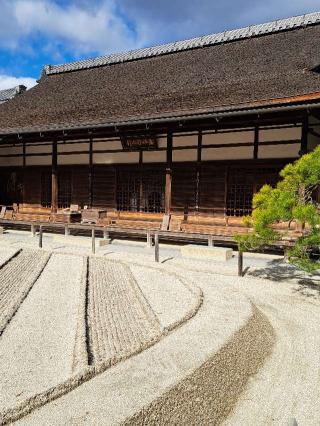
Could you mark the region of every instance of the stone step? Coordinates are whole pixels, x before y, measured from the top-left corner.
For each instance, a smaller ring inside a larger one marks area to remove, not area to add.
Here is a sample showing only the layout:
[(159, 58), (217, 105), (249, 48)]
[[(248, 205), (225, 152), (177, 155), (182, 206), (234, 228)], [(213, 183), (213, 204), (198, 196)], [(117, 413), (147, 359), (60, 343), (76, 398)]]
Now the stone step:
[(232, 258), (233, 252), (232, 248), (218, 247), (210, 247), (199, 245), (194, 245), (190, 244), (181, 247), (181, 254), (183, 257), (196, 258), (211, 258), (215, 260), (219, 260), (226, 261)]

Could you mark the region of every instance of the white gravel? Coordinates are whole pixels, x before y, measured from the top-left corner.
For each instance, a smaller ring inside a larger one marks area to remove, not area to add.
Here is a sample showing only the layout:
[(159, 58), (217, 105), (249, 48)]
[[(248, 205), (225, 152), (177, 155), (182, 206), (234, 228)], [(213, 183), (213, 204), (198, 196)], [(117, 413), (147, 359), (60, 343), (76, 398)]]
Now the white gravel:
[[(273, 353), (258, 373), (249, 380), (249, 384), (226, 423), (230, 426), (247, 425), (287, 425), (294, 416), (300, 426), (319, 425), (320, 411), (320, 335), (319, 331), (320, 315), (320, 289), (318, 284), (298, 282), (288, 282), (293, 276), (283, 274), (279, 283), (257, 278), (264, 275), (257, 270), (252, 270), (258, 277), (236, 278), (236, 265), (225, 263), (219, 268), (214, 264), (177, 259), (172, 259), (161, 265), (159, 274), (174, 272), (196, 283), (204, 292), (204, 303), (197, 315), (153, 346), (139, 354), (116, 365), (60, 398), (45, 405), (16, 423), (24, 425), (113, 425), (123, 421), (185, 378), (218, 351), (237, 329), (243, 325), (250, 314), (250, 299), (271, 323), (277, 336)], [(106, 258), (137, 262), (133, 269), (153, 265), (153, 255), (147, 252), (144, 260), (142, 254), (112, 253), (111, 245)], [(162, 301), (150, 298), (150, 304), (161, 319)], [(278, 279), (278, 272), (270, 265), (270, 278)], [(66, 251), (84, 253), (80, 248), (66, 247)], [(170, 321), (163, 316), (162, 321)]]
[(130, 268), (138, 284), (159, 320), (163, 328), (169, 328), (174, 323), (178, 321), (182, 318), (194, 303), (195, 296), (185, 284), (176, 275), (167, 273), (163, 270), (147, 268), (135, 265), (130, 265)]
[(66, 379), (71, 375), (76, 326), (77, 308), (79, 285), (83, 262), (81, 257), (53, 254), (44, 271), (17, 312), (1, 337), (0, 342), (0, 409), (8, 408), (17, 404), (36, 393), (44, 390)]
[(0, 268), (4, 266), (10, 259), (19, 253), (20, 249), (17, 249), (9, 247), (1, 247), (0, 250)]
[(105, 361), (109, 358), (130, 352), (135, 352), (159, 334), (161, 330), (159, 322), (147, 301), (143, 296), (128, 266), (119, 262), (111, 261), (101, 258), (91, 258), (89, 262), (88, 318), (89, 334), (89, 356), (92, 364)]
[(0, 271), (0, 337), (3, 332), (14, 315), (24, 300), (48, 261), (50, 255), (46, 252), (37, 251), (28, 249), (24, 249), (16, 256), (4, 265)]
[(319, 426), (320, 422), (320, 298), (320, 286), (286, 283), (275, 283), (265, 280), (242, 279), (242, 292), (252, 299), (267, 317), (273, 326), (277, 336), (276, 344), (273, 353), (259, 373), (251, 379), (248, 389), (241, 397), (233, 415), (226, 422), (227, 426), (255, 424), (287, 426), (294, 417), (299, 426)]
[[(87, 382), (71, 392), (33, 412), (16, 423), (24, 425), (45, 425), (49, 424), (60, 425), (113, 425), (117, 424), (133, 414), (197, 368), (213, 354), (218, 351), (237, 329), (244, 324), (251, 314), (251, 306), (247, 298), (241, 295), (237, 290), (220, 287), (217, 277), (180, 271), (181, 275), (188, 279), (192, 278), (204, 291), (204, 302), (197, 314), (183, 325), (178, 328), (154, 345), (135, 356), (118, 364)], [(171, 272), (166, 267), (165, 272)]]

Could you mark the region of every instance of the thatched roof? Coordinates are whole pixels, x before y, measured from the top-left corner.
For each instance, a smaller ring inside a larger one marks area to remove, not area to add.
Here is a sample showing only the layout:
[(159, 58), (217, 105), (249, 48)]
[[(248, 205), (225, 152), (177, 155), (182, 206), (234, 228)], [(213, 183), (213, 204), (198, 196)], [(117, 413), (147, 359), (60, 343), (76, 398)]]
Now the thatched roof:
[(320, 74), (314, 70), (320, 63), (320, 52), (319, 43), (320, 35), (319, 14), (311, 14), (317, 17), (300, 25), (280, 26), (274, 30), (261, 31), (245, 36), (240, 32), (240, 36), (217, 40), (211, 35), (211, 43), (185, 43), (184, 50), (178, 42), (175, 49), (154, 48), (153, 54), (135, 54), (131, 52), (116, 61), (107, 60), (110, 56), (68, 65), (45, 68), (39, 84), (30, 90), (0, 107), (0, 134), (38, 130), (59, 129), (111, 123), (129, 122), (135, 119), (143, 120), (152, 117), (164, 117), (209, 111), (224, 110), (244, 106), (248, 107), (277, 103), (290, 103), (297, 97), (304, 95), (305, 99), (320, 98)]

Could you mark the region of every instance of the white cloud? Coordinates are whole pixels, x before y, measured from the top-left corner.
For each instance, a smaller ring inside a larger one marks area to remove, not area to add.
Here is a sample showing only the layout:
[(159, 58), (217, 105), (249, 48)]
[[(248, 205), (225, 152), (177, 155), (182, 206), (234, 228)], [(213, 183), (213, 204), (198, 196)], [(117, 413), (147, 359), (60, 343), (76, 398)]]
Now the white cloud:
[(52, 58), (54, 62), (64, 62), (66, 57), (74, 59), (85, 56), (128, 50), (146, 45), (156, 44), (229, 29), (312, 11), (318, 8), (320, 0), (283, 0), (280, 4), (278, 0), (238, 0), (197, 0), (196, 5), (193, 0), (87, 0), (0, 0), (1, 9), (0, 18), (0, 47), (30, 56), (43, 54)]
[(36, 85), (37, 83), (35, 79), (34, 78), (26, 77), (16, 77), (3, 74), (0, 74), (0, 90), (12, 88), (19, 85), (24, 85), (28, 88), (30, 88)]
[(2, 12), (0, 18), (0, 43), (3, 47), (20, 49), (25, 44), (32, 44), (32, 40), (36, 37), (45, 37), (44, 44), (48, 41), (52, 48), (68, 50), (77, 55), (89, 52), (95, 52), (104, 53), (114, 51), (128, 50), (136, 46), (134, 38), (123, 18), (117, 15), (114, 0), (104, 0), (93, 5), (90, 9), (80, 2), (74, 2), (63, 6), (52, 0), (1, 0)]
[(302, 14), (318, 10), (320, 5), (318, 0), (245, 0), (196, 0), (162, 0), (158, 1), (142, 0), (120, 0), (119, 5), (122, 12), (135, 24), (140, 40), (149, 45), (155, 43), (172, 41), (241, 27)]

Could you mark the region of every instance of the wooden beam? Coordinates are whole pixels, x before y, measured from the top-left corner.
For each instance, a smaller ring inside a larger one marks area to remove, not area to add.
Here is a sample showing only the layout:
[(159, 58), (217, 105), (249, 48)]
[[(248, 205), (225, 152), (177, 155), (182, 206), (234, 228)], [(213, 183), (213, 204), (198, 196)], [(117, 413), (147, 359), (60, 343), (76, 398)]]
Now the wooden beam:
[(89, 202), (89, 207), (92, 208), (93, 204), (93, 141), (92, 137), (90, 137), (89, 142), (89, 163), (88, 182)]
[(200, 188), (201, 170), (202, 150), (202, 132), (201, 129), (198, 133), (197, 155), (196, 179), (195, 198), (195, 205), (196, 211), (199, 211), (200, 199)]
[(301, 145), (301, 146), (299, 154), (301, 156), (307, 153), (308, 151), (308, 136), (309, 128), (308, 130), (309, 124), (308, 114), (306, 114), (303, 120), (302, 125)]
[(172, 190), (172, 153), (173, 137), (172, 132), (168, 132), (167, 137), (167, 148), (166, 152), (167, 156), (166, 163), (166, 170), (165, 191), (165, 214), (170, 214), (171, 210)]
[(57, 152), (57, 139), (52, 142), (52, 184), (51, 205), (51, 212), (56, 213), (58, 209), (58, 173)]
[[(295, 111), (285, 111), (281, 114), (278, 110), (276, 113), (253, 117), (249, 116), (224, 118), (219, 123), (219, 129), (224, 128), (235, 128), (259, 125), (276, 124), (274, 123), (283, 124), (301, 122), (303, 111), (299, 110)], [(23, 134), (23, 138), (28, 142), (50, 142), (54, 139), (60, 140), (67, 132), (68, 140), (78, 141), (80, 139), (88, 140), (88, 132), (91, 131), (94, 138), (111, 137), (118, 137), (119, 133), (119, 129), (106, 127), (99, 129), (70, 129), (65, 132), (63, 130), (52, 132), (46, 131)], [(181, 132), (202, 130), (212, 128), (213, 118), (203, 119), (197, 120), (186, 122), (181, 127), (181, 121), (177, 120), (175, 123), (165, 124), (167, 123), (152, 124), (152, 129), (156, 134), (167, 133), (168, 129), (177, 133)], [(126, 133), (134, 134), (144, 132), (146, 122), (139, 125), (132, 125), (125, 129)], [(21, 135), (13, 134), (15, 135), (2, 135), (2, 143), (10, 142), (21, 143)]]
[[(224, 148), (226, 149), (242, 147), (254, 147), (254, 143), (250, 142), (245, 142), (243, 143), (214, 144), (209, 144), (202, 147), (202, 150), (207, 149), (215, 149)], [(292, 139), (294, 140), (272, 141), (268, 141), (263, 143), (264, 147), (265, 146), (291, 145), (295, 143), (301, 143), (301, 139)], [(58, 154), (61, 156), (76, 155), (80, 155), (89, 154), (89, 150), (83, 150), (82, 151), (78, 151), (62, 152)], [(124, 151), (119, 149), (120, 150), (92, 150), (93, 154), (119, 153)], [(52, 153), (42, 152), (40, 153), (32, 153), (26, 154), (26, 157), (40, 157), (51, 156)], [(189, 150), (194, 150), (195, 146), (186, 145), (172, 148), (172, 151)], [(0, 158), (4, 158), (9, 157), (11, 158), (22, 157), (22, 154), (0, 154)], [(166, 151), (166, 148), (150, 149), (149, 151), (156, 152)]]
[(257, 126), (255, 126), (254, 133), (254, 143), (253, 158), (256, 159), (258, 158), (259, 140), (259, 127)]

